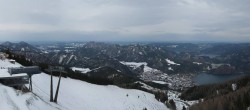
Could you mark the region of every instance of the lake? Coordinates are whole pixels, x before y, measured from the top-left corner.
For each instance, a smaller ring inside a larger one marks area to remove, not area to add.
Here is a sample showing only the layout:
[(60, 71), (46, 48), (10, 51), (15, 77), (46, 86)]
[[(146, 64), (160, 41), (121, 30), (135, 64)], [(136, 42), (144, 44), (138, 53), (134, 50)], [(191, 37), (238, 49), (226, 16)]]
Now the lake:
[(202, 85), (211, 84), (220, 83), (230, 80), (238, 78), (244, 76), (246, 76), (246, 74), (239, 74), (235, 75), (231, 74), (227, 75), (219, 75), (204, 73), (200, 73), (200, 74), (196, 76), (193, 80), (194, 81), (196, 85)]

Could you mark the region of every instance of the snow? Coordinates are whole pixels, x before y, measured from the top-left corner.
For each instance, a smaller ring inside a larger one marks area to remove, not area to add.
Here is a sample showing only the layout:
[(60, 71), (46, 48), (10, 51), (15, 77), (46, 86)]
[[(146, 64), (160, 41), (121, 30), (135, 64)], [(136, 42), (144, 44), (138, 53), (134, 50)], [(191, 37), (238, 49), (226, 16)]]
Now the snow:
[(15, 62), (16, 61), (12, 59), (8, 60), (11, 62)]
[(163, 81), (152, 81), (152, 82), (160, 84), (169, 84)]
[(144, 66), (144, 72), (152, 72), (159, 71), (159, 70), (151, 68), (152, 67)]
[(25, 48), (21, 48), (21, 51), (25, 51)]
[(175, 48), (179, 45), (170, 45), (167, 47)]
[[(10, 87), (5, 86), (1, 84), (0, 85), (0, 104), (1, 110), (59, 110), (59, 105), (53, 104), (55, 103), (50, 103), (46, 102), (38, 97), (34, 94), (30, 93), (23, 93), (20, 91), (14, 89)], [(60, 109), (63, 109), (63, 107), (60, 107)]]
[[(178, 110), (182, 110), (183, 106), (185, 106), (187, 108), (192, 105), (197, 103), (200, 101), (185, 101), (179, 98), (179, 97), (181, 94), (181, 93), (174, 91), (168, 90), (168, 94), (167, 92), (168, 98), (169, 100), (173, 99), (173, 101), (174, 101), (177, 108), (175, 109)], [(141, 87), (148, 90), (156, 92), (158, 91), (162, 91), (158, 89), (148, 85), (142, 82), (138, 81), (134, 83), (136, 83), (142, 84), (142, 85)], [(160, 81), (153, 81), (151, 82), (156, 82), (161, 83), (168, 84), (168, 83)]]
[(168, 94), (168, 99), (171, 100), (172, 98), (176, 105), (176, 110), (182, 110), (183, 106), (185, 106), (187, 108), (192, 105), (198, 103), (198, 101), (185, 101), (180, 99), (179, 97), (181, 94), (180, 93), (175, 91), (170, 91), (169, 89)]
[(69, 59), (66, 64), (68, 64), (72, 59), (73, 57), (74, 59), (75, 55), (71, 55)]
[(48, 54), (50, 52), (46, 51), (42, 51), (43, 53)]
[[(120, 88), (116, 86), (110, 85), (107, 86), (91, 84), (86, 82), (69, 78), (63, 78), (62, 76), (61, 83), (58, 98), (58, 102), (57, 104), (49, 102), (50, 98), (49, 99), (50, 87), (50, 76), (44, 73), (40, 73), (42, 74), (37, 74), (32, 76), (33, 84), (33, 93), (30, 92), (23, 94), (12, 88), (0, 85), (0, 105), (1, 109), (6, 110), (67, 110), (141, 110), (146, 107), (149, 110), (169, 110), (164, 104), (156, 100), (154, 95), (149, 93), (138, 90), (132, 89), (126, 89)], [(8, 67), (12, 67), (21, 66), (17, 62), (16, 64), (12, 64), (7, 61), (0, 61), (0, 66), (6, 68), (0, 70), (6, 70), (0, 73), (7, 72), (7, 66)], [(59, 77), (53, 77), (53, 83), (54, 93), (55, 93)]]
[(72, 52), (75, 50), (69, 49), (65, 49), (64, 51), (67, 53)]
[(173, 71), (175, 71), (171, 68), (173, 67), (168, 67), (168, 70)]
[(145, 62), (130, 62), (120, 61), (121, 64), (126, 65), (133, 68), (134, 69), (135, 69), (143, 65), (146, 66), (148, 64)]
[(0, 67), (8, 68), (9, 67), (21, 67), (23, 66), (17, 63), (13, 64), (9, 62), (13, 60), (6, 59), (4, 60), (0, 60)]
[(168, 59), (165, 59), (169, 66), (170, 65), (181, 65), (176, 63), (175, 62), (170, 60), (171, 59), (166, 58)]
[(59, 64), (61, 64), (64, 59), (64, 58), (68, 57), (65, 55), (61, 55), (63, 56), (60, 56), (59, 60)]
[(14, 74), (11, 76), (28, 76), (28, 74), (26, 73), (22, 73), (18, 74)]
[[(5, 86), (0, 83), (0, 110), (55, 110), (64, 109), (63, 107), (53, 103), (47, 102), (40, 98), (35, 94), (28, 92), (30, 93), (22, 93), (21, 91), (13, 89), (13, 88)], [(9, 67), (19, 67), (23, 66), (17, 63), (14, 64), (10, 63), (8, 59), (5, 60), (0, 60), (0, 68), (1, 66), (0, 72), (0, 76), (4, 75), (9, 75), (8, 70)], [(19, 74), (16, 76), (23, 75), (27, 75), (25, 74)]]
[(161, 91), (161, 90), (148, 85), (140, 81), (136, 81), (138, 82), (134, 82), (142, 85), (141, 87), (147, 90), (157, 92)]
[(145, 62), (128, 62), (120, 61), (121, 64), (122, 62), (122, 64), (133, 68), (134, 69), (135, 69), (143, 65), (144, 65), (144, 73), (147, 72), (152, 72), (159, 71), (159, 70), (151, 68), (152, 67), (147, 66), (147, 63)]
[[(162, 80), (163, 82), (166, 78), (167, 79), (168, 76), (167, 74), (164, 73), (157, 69), (149, 67), (146, 62), (128, 62), (120, 61), (121, 64), (122, 62), (122, 64), (130, 67), (134, 69), (135, 69), (143, 65), (144, 65), (143, 72), (141, 73), (140, 78), (141, 79), (145, 81), (149, 81), (151, 82), (155, 80), (160, 81)], [(145, 86), (144, 87), (145, 89), (149, 89)], [(170, 85), (173, 85), (171, 84), (167, 83)], [(165, 75), (166, 75), (167, 75), (166, 77)]]
[[(68, 78), (62, 78), (58, 101), (59, 105), (63, 105), (65, 107), (69, 109), (76, 110), (141, 110), (146, 107), (147, 109), (152, 110), (167, 110), (167, 109), (164, 104), (161, 103), (157, 101), (154, 97), (154, 95), (144, 92), (137, 90), (135, 90), (123, 89), (116, 86), (104, 86), (92, 84), (85, 82)], [(50, 76), (43, 73), (42, 74), (36, 75), (33, 76), (35, 88), (34, 93), (38, 94), (40, 97), (46, 100), (49, 100), (49, 86)], [(55, 77), (54, 78), (54, 85), (56, 85), (59, 78)], [(57, 86), (54, 86), (54, 91), (56, 87)], [(128, 93), (128, 98), (127, 96)], [(137, 97), (139, 96), (140, 98)]]
[(138, 53), (141, 55), (143, 55), (143, 53), (141, 52)]
[(193, 64), (201, 65), (202, 63), (197, 62), (193, 62)]
[(3, 74), (0, 74), (0, 78), (12, 77), (25, 76), (29, 76), (25, 73), (17, 74), (10, 75), (7, 71), (6, 73), (6, 70), (1, 69), (0, 72)]
[(80, 71), (82, 73), (86, 73), (92, 71), (88, 68), (80, 68), (76, 67), (72, 67), (70, 68), (74, 71)]
[[(1, 64), (0, 62), (0, 69), (1, 67), (0, 72), (0, 77), (11, 77), (11, 76), (8, 72), (8, 67), (21, 67), (21, 65), (16, 63), (14, 64), (13, 64), (9, 62), (13, 60), (6, 59), (4, 60), (0, 60)], [(23, 76), (25, 75), (25, 76), (28, 74), (20, 74), (18, 75), (12, 75), (15, 76), (21, 76), (19, 75)]]
[(57, 53), (61, 51), (62, 50), (52, 50)]

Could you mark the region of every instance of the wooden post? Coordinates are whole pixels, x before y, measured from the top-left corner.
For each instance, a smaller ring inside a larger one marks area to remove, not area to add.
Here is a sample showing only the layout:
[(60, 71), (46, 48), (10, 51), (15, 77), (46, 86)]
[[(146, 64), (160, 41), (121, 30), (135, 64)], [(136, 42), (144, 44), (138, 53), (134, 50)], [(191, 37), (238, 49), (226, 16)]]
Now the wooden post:
[(53, 102), (53, 78), (52, 73), (53, 75), (52, 70), (50, 70), (51, 74), (51, 80), (50, 84), (51, 82), (50, 87), (50, 102)]
[(62, 73), (61, 75), (61, 71), (60, 70), (60, 75), (58, 83), (56, 92), (54, 102), (57, 103), (58, 94), (60, 85), (61, 77)]

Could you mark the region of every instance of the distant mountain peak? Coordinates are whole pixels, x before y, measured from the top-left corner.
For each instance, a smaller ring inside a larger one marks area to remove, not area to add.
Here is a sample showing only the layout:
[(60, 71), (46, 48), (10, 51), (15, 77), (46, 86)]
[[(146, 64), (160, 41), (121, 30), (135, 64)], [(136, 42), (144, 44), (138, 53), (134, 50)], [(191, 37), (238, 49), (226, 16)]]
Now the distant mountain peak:
[(22, 41), (18, 43), (21, 44), (29, 45), (29, 44), (23, 41)]
[(3, 45), (10, 45), (14, 43), (7, 41), (3, 43), (1, 44)]

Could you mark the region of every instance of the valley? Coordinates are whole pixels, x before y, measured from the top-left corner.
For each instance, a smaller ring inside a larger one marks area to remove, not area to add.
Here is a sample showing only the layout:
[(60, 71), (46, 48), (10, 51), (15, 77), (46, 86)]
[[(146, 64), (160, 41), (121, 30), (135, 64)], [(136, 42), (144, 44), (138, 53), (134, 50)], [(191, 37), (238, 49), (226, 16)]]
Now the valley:
[[(66, 42), (38, 44), (31, 44), (24, 42), (15, 43), (5, 42), (1, 44), (1, 50), (9, 55), (9, 59), (13, 59), (24, 66), (30, 66), (35, 65), (39, 66), (44, 73), (39, 76), (37, 74), (37, 81), (39, 81), (42, 76), (42, 79), (47, 79), (49, 73), (46, 69), (52, 65), (59, 65), (66, 68), (66, 73), (63, 73), (64, 80), (70, 78), (89, 83), (101, 85), (113, 85), (121, 88), (141, 90), (155, 95), (155, 99), (166, 105), (167, 108), (181, 110), (184, 108), (188, 108), (199, 102), (198, 99), (187, 99), (182, 97), (182, 94), (197, 86), (211, 84), (222, 83), (239, 77), (243, 74), (248, 76), (249, 72), (247, 67), (250, 63), (248, 50), (250, 44), (227, 44), (205, 43), (191, 44), (193, 43), (143, 43), (123, 44), (115, 43), (93, 42)], [(220, 82), (216, 82), (215, 77), (207, 77), (213, 75), (224, 76), (228, 76), (231, 78), (224, 78), (223, 80), (219, 77)], [(43, 88), (39, 88), (34, 92), (48, 91), (45, 87)], [(59, 73), (54, 73), (54, 77), (58, 77)], [(226, 51), (218, 51), (218, 48), (224, 49)], [(157, 109), (153, 107), (149, 110)], [(233, 49), (238, 47), (237, 51)], [(148, 109), (153, 106), (147, 106)], [(231, 77), (229, 75), (235, 76), (237, 77)], [(81, 88), (81, 85), (76, 86)], [(60, 105), (67, 105), (66, 103)]]

